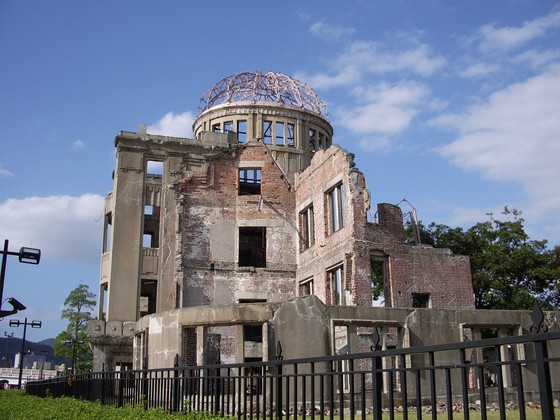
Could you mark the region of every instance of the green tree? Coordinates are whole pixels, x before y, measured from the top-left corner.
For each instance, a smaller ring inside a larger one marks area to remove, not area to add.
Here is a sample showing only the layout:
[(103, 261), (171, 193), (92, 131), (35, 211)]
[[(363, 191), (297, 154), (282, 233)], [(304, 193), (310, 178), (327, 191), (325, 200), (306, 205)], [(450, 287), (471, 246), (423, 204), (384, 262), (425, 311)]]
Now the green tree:
[(466, 230), (433, 223), (426, 227), (420, 224), (420, 229), (422, 241), (433, 246), (450, 248), (454, 253), (469, 256), (470, 260), (476, 308), (485, 309), (532, 309), (535, 299), (539, 300), (544, 309), (555, 309), (560, 307), (560, 247), (556, 246), (553, 250), (547, 249), (547, 240), (531, 240), (525, 231), (520, 211), (506, 208), (501, 215), (507, 220), (499, 220), (489, 213), (489, 220), (478, 223)]
[(69, 320), (67, 328), (56, 337), (54, 343), (54, 351), (56, 356), (65, 358), (71, 361), (73, 373), (86, 372), (91, 370), (92, 366), (92, 353), (87, 340), (87, 324), (92, 318), (91, 312), (94, 308), (96, 303), (94, 294), (90, 292), (88, 286), (84, 284), (80, 284), (79, 286), (72, 290), (64, 302), (64, 308), (62, 312), (61, 318)]

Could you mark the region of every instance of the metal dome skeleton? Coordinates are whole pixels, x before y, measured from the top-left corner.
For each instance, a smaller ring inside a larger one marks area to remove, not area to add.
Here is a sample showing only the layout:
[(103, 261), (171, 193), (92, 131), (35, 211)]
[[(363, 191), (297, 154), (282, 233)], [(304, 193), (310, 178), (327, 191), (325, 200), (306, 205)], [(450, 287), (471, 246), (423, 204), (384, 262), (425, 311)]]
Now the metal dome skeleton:
[(218, 82), (200, 98), (198, 106), (198, 115), (218, 105), (242, 102), (254, 103), (265, 102), (296, 107), (310, 111), (328, 120), (328, 114), (327, 107), (311, 88), (304, 83), (282, 73), (270, 72), (264, 74), (260, 71), (254, 72), (243, 72), (226, 77)]

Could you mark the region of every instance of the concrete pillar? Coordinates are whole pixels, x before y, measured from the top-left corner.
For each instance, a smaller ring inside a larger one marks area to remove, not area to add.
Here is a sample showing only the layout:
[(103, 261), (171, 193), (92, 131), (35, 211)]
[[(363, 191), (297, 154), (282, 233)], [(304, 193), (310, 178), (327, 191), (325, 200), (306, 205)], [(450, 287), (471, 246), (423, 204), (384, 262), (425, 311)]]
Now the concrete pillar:
[(198, 366), (205, 365), (206, 363), (206, 359), (207, 337), (207, 327), (203, 326), (196, 327), (197, 341), (196, 339), (197, 347), (197, 355), (196, 362)]
[(234, 326), (235, 334), (234, 338), (235, 354), (235, 363), (243, 363), (245, 358), (245, 352), (244, 345), (245, 345), (243, 324), (239, 324)]
[(256, 116), (254, 128), (255, 129), (254, 134), (254, 136), (250, 139), (260, 138), (262, 141), (263, 137), (263, 121), (262, 114), (258, 113)]
[(267, 322), (266, 322), (262, 324), (262, 360), (264, 361), (268, 361), (269, 359), (269, 342), (268, 331), (269, 327)]

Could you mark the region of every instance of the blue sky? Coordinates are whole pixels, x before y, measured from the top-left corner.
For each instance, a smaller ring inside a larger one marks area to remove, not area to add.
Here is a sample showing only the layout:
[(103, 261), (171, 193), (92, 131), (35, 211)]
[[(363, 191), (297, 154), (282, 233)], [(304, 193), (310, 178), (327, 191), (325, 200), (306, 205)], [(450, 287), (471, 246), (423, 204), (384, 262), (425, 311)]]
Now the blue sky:
[[(404, 197), (416, 208), (419, 220), (468, 227), (507, 207), (522, 210), (531, 239), (548, 239), (551, 245), (560, 244), (560, 105), (560, 2), (543, 0), (479, 1), (430, 0), (264, 1), (54, 1), (0, 0), (0, 240), (9, 239), (11, 251), (27, 245), (43, 250), (39, 266), (21, 265), (13, 256), (8, 261), (4, 298), (14, 296), (29, 308), (17, 317), (42, 320), (43, 329), (27, 331), (30, 341), (53, 337), (67, 325), (59, 319), (64, 299), (73, 288), (84, 282), (97, 294), (104, 196), (112, 188), (111, 173), (115, 165), (113, 141), (118, 131), (136, 131), (140, 124), (148, 124), (148, 132), (189, 137), (199, 98), (223, 77), (243, 71), (274, 71), (289, 74), (308, 84), (327, 104), (335, 134), (334, 142), (355, 153), (357, 166), (366, 174), (374, 211), (377, 202), (399, 203)], [(23, 333), (9, 328), (7, 318), (0, 321), (0, 331)]]

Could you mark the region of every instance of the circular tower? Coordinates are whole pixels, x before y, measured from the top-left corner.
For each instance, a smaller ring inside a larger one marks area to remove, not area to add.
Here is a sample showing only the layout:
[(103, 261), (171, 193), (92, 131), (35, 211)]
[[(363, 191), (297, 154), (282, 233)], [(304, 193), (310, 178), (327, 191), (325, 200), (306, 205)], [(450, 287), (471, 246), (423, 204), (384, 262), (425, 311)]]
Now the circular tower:
[(192, 125), (196, 140), (203, 140), (202, 133), (209, 132), (230, 133), (239, 144), (255, 141), (261, 142), (269, 148), (272, 155), (290, 177), (306, 168), (315, 151), (328, 148), (332, 144), (333, 130), (328, 120), (328, 112), (325, 104), (306, 84), (282, 73), (257, 71), (239, 73), (226, 77), (215, 84), (199, 101), (197, 117)]

